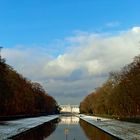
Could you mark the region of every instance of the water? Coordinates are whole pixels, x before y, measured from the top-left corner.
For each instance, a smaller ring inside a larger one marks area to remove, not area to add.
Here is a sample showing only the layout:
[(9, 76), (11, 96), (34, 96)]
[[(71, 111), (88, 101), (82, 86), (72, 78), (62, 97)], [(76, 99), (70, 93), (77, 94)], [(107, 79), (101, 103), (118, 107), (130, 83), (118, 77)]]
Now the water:
[(116, 139), (109, 135), (96, 128), (82, 120), (79, 120), (79, 118), (74, 116), (63, 116), (58, 120), (52, 121), (41, 126), (37, 128), (35, 128), (31, 131), (29, 131), (18, 136), (13, 139), (15, 140), (116, 140)]

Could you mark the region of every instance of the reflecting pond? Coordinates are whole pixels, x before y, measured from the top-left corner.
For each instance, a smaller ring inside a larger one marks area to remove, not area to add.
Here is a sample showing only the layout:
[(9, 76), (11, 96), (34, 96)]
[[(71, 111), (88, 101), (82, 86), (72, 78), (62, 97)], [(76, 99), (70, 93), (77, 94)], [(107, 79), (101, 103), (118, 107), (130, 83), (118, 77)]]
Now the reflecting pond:
[(62, 116), (57, 120), (55, 120), (47, 123), (39, 127), (32, 129), (32, 131), (27, 131), (27, 132), (13, 138), (15, 140), (115, 140), (117, 139), (105, 133), (89, 124), (84, 121), (79, 119), (78, 117), (72, 116)]

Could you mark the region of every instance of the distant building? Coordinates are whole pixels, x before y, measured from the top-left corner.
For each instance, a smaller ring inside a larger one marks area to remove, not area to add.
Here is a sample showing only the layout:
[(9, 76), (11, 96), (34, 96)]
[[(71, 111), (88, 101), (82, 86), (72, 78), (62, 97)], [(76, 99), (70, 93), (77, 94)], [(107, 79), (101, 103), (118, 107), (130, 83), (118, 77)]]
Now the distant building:
[(64, 113), (79, 113), (79, 106), (77, 105), (60, 105), (61, 109), (61, 112)]

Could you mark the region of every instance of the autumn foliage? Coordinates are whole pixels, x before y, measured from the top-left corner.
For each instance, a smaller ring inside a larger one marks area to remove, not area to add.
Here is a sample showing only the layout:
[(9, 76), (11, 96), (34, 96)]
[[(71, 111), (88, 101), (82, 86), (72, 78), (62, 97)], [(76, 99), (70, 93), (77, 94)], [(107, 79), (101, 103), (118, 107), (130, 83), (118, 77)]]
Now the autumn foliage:
[(102, 86), (98, 88), (92, 93), (87, 96), (80, 104), (80, 111), (81, 113), (99, 115), (105, 115), (117, 117), (122, 118), (139, 118), (140, 116), (140, 54), (139, 56), (135, 57), (133, 62), (130, 64), (124, 67), (121, 71), (117, 72), (114, 72), (110, 73), (110, 75), (108, 79)]
[(16, 72), (13, 68), (5, 63), (4, 59), (0, 59), (0, 116), (15, 115), (25, 115), (44, 114), (51, 114), (58, 113), (59, 109), (57, 103), (54, 98), (47, 94), (43, 88), (39, 83), (34, 83), (28, 80), (21, 75)]

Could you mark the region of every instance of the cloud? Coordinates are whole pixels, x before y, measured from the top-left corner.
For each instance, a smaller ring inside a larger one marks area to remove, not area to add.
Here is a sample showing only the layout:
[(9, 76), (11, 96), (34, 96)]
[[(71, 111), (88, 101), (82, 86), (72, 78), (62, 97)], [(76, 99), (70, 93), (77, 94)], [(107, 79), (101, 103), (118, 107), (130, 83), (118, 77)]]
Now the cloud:
[(113, 22), (108, 22), (106, 25), (106, 26), (111, 28), (114, 27), (118, 27), (121, 23), (118, 21), (111, 21)]
[(43, 49), (39, 47), (30, 47), (18, 45), (13, 48), (4, 48), (2, 52), (2, 56), (5, 58), (6, 58), (7, 63), (9, 64), (20, 73), (29, 78), (33, 80), (43, 79), (41, 78), (45, 77), (46, 73), (45, 73), (43, 68), (46, 63), (51, 60), (51, 57), (47, 54), (44, 53), (44, 49)]
[[(57, 41), (56, 49), (59, 49), (59, 41), (62, 46), (67, 49), (59, 52), (53, 47), (54, 52), (55, 56), (48, 55), (48, 46), (43, 47), (25, 47), (25, 46), (6, 49), (3, 50), (3, 56), (8, 60), (6, 61), (21, 73), (32, 80), (38, 81), (42, 83), (47, 90), (49, 94), (53, 96), (61, 103), (71, 103), (75, 104), (79, 103), (82, 98), (88, 94), (97, 87), (101, 85), (107, 78), (109, 72), (118, 70), (127, 64), (131, 62), (134, 57), (139, 54), (140, 27), (134, 27), (128, 30), (117, 33), (112, 35), (107, 33), (103, 33), (99, 34), (95, 33), (85, 33), (80, 32), (74, 36), (64, 38), (63, 40)], [(56, 56), (55, 50), (58, 54)]]
[(139, 35), (140, 31), (140, 27), (133, 27), (132, 30), (133, 33), (138, 33)]

